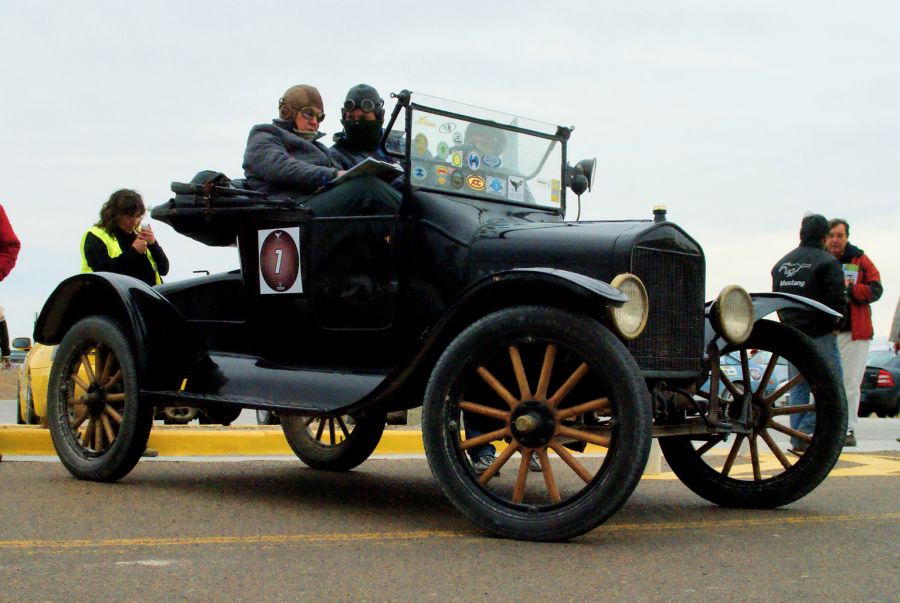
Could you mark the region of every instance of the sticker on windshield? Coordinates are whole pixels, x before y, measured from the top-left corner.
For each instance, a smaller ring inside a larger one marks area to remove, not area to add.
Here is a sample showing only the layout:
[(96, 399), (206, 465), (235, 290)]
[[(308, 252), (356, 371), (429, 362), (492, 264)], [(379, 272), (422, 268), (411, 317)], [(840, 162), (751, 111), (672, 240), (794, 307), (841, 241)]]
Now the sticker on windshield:
[(481, 177), (477, 175), (471, 175), (465, 180), (468, 187), (476, 191), (480, 191), (484, 190), (486, 185), (485, 180)]
[(482, 161), (484, 165), (490, 168), (497, 168), (501, 166), (502, 162), (500, 157), (493, 155), (486, 154), (482, 157)]
[(468, 167), (472, 170), (478, 170), (480, 166), (481, 161), (479, 155), (475, 152), (470, 152), (467, 157), (467, 163)]
[(449, 145), (444, 141), (440, 141), (437, 146), (437, 159), (444, 160), (449, 154)]
[(487, 191), (491, 194), (505, 196), (506, 190), (506, 181), (503, 179), (495, 177), (490, 177), (487, 181)]
[(456, 124), (453, 122), (446, 122), (441, 124), (439, 128), (439, 132), (447, 134), (453, 132), (456, 128)]
[(414, 179), (421, 180), (425, 179), (427, 175), (427, 169), (421, 165), (414, 165), (412, 169), (412, 175)]
[(418, 125), (426, 127), (433, 128), (437, 127), (437, 124), (433, 121), (431, 121), (428, 117), (424, 115), (420, 115), (416, 121), (416, 125)]
[(508, 179), (508, 199), (512, 201), (525, 201), (525, 181), (523, 177), (511, 176)]
[(428, 151), (428, 138), (422, 133), (420, 133), (415, 136), (414, 141), (414, 148), (415, 152), (419, 155), (425, 155)]
[(259, 288), (260, 294), (280, 294), (303, 293), (302, 285), (299, 243), (300, 239), (299, 226), (290, 228), (258, 230), (259, 273), (260, 277)]
[(464, 182), (464, 178), (462, 173), (458, 171), (455, 171), (451, 174), (450, 181), (453, 188), (459, 189), (463, 187)]
[(462, 167), (462, 153), (458, 151), (450, 154), (450, 161), (454, 167)]
[(451, 138), (454, 143), (457, 144), (462, 144), (463, 140), (463, 136), (461, 132), (457, 130), (457, 131), (453, 133)]

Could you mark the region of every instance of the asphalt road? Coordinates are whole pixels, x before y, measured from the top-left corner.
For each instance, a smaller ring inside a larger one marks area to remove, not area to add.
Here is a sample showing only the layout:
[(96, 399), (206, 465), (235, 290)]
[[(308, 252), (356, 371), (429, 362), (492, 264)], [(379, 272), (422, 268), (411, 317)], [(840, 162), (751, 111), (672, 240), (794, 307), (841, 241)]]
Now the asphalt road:
[[(611, 600), (846, 601), (896, 601), (900, 586), (900, 453), (844, 456), (837, 471), (809, 496), (783, 509), (764, 511), (725, 509), (706, 503), (673, 479), (644, 479), (626, 506), (607, 524), (572, 542), (561, 544), (521, 543), (484, 536), (447, 503), (423, 459), (370, 460), (351, 473), (331, 474), (305, 468), (299, 461), (143, 462), (117, 485), (75, 481), (59, 463), (1, 462), (0, 472), (0, 601), (64, 600), (189, 601), (381, 600), (404, 601), (552, 600), (557, 601)], [(870, 471), (860, 471), (854, 458), (868, 459)]]

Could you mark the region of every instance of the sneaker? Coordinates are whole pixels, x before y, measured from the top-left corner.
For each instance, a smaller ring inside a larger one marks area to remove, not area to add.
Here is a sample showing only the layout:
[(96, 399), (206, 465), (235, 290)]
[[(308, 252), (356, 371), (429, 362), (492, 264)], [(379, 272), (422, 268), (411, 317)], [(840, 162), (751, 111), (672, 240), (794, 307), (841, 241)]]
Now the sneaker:
[(845, 438), (844, 447), (857, 447), (857, 442), (854, 432), (850, 431)]
[[(495, 462), (496, 458), (495, 454), (488, 452), (475, 459), (472, 463), (473, 468), (477, 475), (481, 475)], [(499, 476), (499, 471), (494, 475)]]
[(540, 464), (539, 460), (536, 454), (532, 454), (529, 461), (529, 470), (532, 472), (542, 472), (542, 468)]
[(799, 457), (803, 455), (807, 451), (809, 447), (808, 443), (804, 441), (800, 441), (789, 448), (789, 452)]

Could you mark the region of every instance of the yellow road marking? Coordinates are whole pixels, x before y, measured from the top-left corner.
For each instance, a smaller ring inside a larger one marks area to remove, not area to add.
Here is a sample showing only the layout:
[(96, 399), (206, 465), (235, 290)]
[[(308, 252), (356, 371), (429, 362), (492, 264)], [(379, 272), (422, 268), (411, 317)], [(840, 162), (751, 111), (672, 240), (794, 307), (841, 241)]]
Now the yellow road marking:
[[(103, 539), (93, 540), (0, 540), (0, 549), (72, 549), (185, 546), (231, 544), (319, 544), (422, 540), (433, 538), (469, 538), (477, 536), (471, 533), (444, 531), (411, 531), (398, 532), (302, 534), (152, 538)], [(863, 521), (900, 521), (900, 513), (872, 513), (870, 514), (779, 517), (772, 516), (753, 518), (707, 521), (657, 522), (610, 524), (597, 528), (603, 532), (633, 532), (666, 531), (724, 528), (742, 528), (821, 524)]]
[[(839, 459), (839, 463), (849, 463), (853, 466), (838, 466), (829, 473), (829, 477), (889, 476), (900, 476), (900, 458), (858, 453), (843, 453)], [(734, 465), (729, 476), (739, 479), (752, 479), (752, 467), (750, 453), (743, 453), (738, 455), (738, 459), (747, 462)], [(767, 471), (770, 475), (782, 472), (784, 468), (773, 454), (760, 454), (760, 469), (765, 479)], [(653, 475), (644, 475), (642, 479), (659, 480), (674, 480), (679, 478), (671, 471)], [(725, 456), (727, 452), (712, 451), (703, 456), (707, 458), (717, 456)], [(791, 461), (795, 461), (797, 457), (789, 457)]]

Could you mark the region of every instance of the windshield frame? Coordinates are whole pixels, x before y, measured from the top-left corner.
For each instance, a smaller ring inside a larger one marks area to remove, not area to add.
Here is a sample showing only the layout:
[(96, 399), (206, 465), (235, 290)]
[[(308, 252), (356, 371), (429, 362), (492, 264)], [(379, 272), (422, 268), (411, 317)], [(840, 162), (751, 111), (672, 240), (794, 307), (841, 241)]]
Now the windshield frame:
[[(404, 163), (403, 185), (409, 190), (418, 188), (439, 194), (513, 206), (552, 213), (564, 216), (566, 208), (566, 191), (568, 187), (567, 168), (567, 142), (574, 128), (555, 125), (556, 131), (552, 133), (510, 124), (506, 124), (464, 113), (453, 111), (414, 101), (412, 92), (406, 90), (390, 95), (398, 100), (389, 122), (385, 127), (382, 139), (382, 150), (386, 155), (403, 159)], [(431, 187), (420, 187), (411, 182), (413, 113), (418, 111), (446, 118), (460, 120), (548, 141), (547, 150), (532, 177), (541, 170), (551, 154), (555, 143), (560, 144), (560, 185), (558, 206), (551, 206), (534, 203), (514, 201), (507, 198), (488, 198), (460, 190), (438, 189)], [(401, 109), (405, 109), (404, 122), (404, 151), (400, 153), (387, 148), (385, 144), (393, 130)], [(464, 104), (456, 101), (446, 101), (460, 105)], [(501, 113), (491, 110), (481, 109), (486, 112)]]

